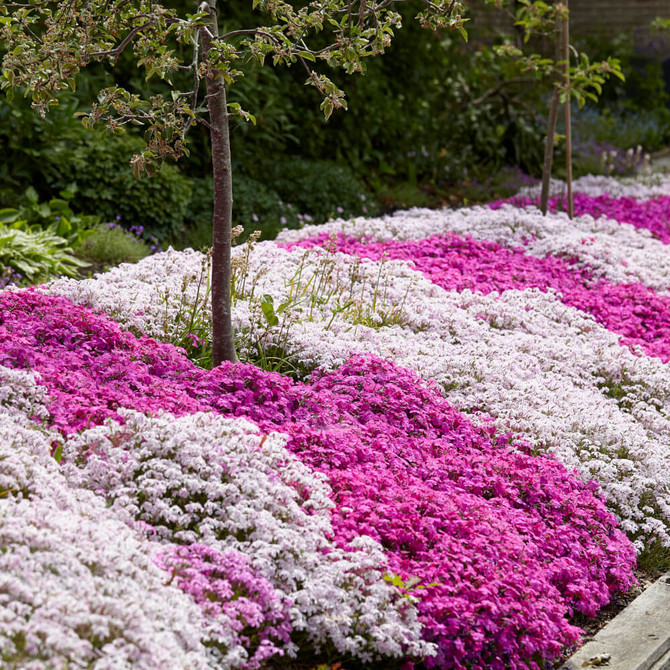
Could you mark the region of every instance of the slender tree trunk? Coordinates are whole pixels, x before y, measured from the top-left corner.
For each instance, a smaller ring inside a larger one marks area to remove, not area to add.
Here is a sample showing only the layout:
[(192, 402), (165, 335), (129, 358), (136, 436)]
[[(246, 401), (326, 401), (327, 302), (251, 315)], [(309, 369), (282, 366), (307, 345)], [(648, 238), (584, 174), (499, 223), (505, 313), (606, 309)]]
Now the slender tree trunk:
[[(206, 80), (210, 130), (214, 194), (213, 220), (212, 273), (212, 328), (213, 365), (217, 366), (223, 361), (237, 361), (231, 317), (231, 296), (230, 292), (231, 272), (231, 236), (233, 193), (229, 126), (225, 84), (221, 75)], [(205, 61), (214, 39), (218, 36), (218, 28), (216, 10), (216, 0), (204, 0), (200, 5), (200, 11), (209, 11), (211, 18), (210, 24), (201, 28), (202, 56)]]
[[(574, 203), (572, 187), (572, 148), (571, 125), (571, 100), (569, 95), (565, 103), (565, 128), (566, 150), (566, 171), (567, 193), (567, 210), (569, 218), (572, 219), (574, 215)], [(569, 15), (566, 15), (563, 20), (563, 33), (562, 37), (563, 49), (564, 71), (564, 84), (566, 91), (569, 91), (570, 85), (570, 78), (569, 69), (570, 59), (569, 36)], [(567, 11), (568, 5), (568, 0), (564, 0)]]
[[(559, 93), (557, 82), (554, 82), (549, 112), (542, 176), (542, 182), (540, 202), (540, 209), (545, 216), (548, 208), (548, 203), (550, 182), (553, 163), (553, 156), (555, 133), (559, 104)], [(558, 61), (561, 53), (560, 38), (560, 32), (561, 24), (557, 18), (555, 28), (555, 51), (556, 59)]]
[(554, 86), (551, 100), (549, 113), (543, 165), (540, 207), (542, 214), (546, 215), (548, 207), (549, 190), (553, 161), (554, 142), (559, 103), (559, 90)]

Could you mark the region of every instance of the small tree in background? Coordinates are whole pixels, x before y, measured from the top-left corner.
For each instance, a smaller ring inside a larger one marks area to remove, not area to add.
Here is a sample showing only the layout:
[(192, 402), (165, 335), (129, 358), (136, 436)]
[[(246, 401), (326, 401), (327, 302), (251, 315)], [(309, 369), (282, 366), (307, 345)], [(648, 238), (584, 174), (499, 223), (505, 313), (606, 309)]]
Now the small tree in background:
[[(167, 159), (177, 159), (188, 154), (188, 130), (197, 123), (206, 125), (210, 133), (214, 187), (212, 266), (213, 365), (236, 358), (231, 317), (230, 282), (231, 224), (233, 200), (229, 124), (231, 115), (254, 120), (252, 115), (226, 99), (226, 90), (243, 74), (241, 68), (249, 59), (304, 68), (308, 84), (315, 87), (322, 96), (321, 108), (327, 119), (335, 109), (347, 107), (343, 91), (316, 68), (319, 63), (354, 74), (364, 72), (363, 58), (384, 53), (401, 21), (393, 6), (408, 0), (318, 0), (294, 3), (277, 0), (251, 0), (262, 24), (219, 34), (215, 0), (203, 0), (194, 6), (192, 15), (179, 16), (175, 10), (151, 0), (25, 0), (17, 2), (0, 2), (0, 36), (7, 51), (3, 59), (2, 85), (10, 96), (16, 87), (32, 97), (34, 107), (43, 115), (58, 102), (58, 92), (75, 89), (77, 73), (91, 63), (104, 62), (114, 67), (123, 53), (131, 49), (137, 66), (145, 68), (147, 80), (157, 76), (166, 86), (147, 98), (116, 85), (99, 91), (98, 101), (83, 118), (85, 125), (123, 134), (127, 125), (145, 126), (145, 149), (130, 161), (134, 173), (150, 172)], [(443, 28), (459, 30), (465, 35), (462, 3), (455, 0), (422, 0), (426, 8), (416, 16), (425, 29)], [(190, 86), (180, 88), (173, 81), (178, 72), (190, 74)]]
[[(536, 54), (526, 54), (515, 45), (508, 43), (496, 48), (499, 55), (517, 59), (526, 70), (550, 81), (552, 89), (545, 144), (540, 205), (543, 214), (547, 213), (549, 190), (559, 104), (564, 103), (566, 136), (566, 175), (568, 187), (568, 213), (571, 218), (573, 214), (572, 183), (572, 160), (570, 102), (575, 99), (581, 109), (588, 98), (596, 102), (606, 80), (611, 75), (624, 79), (619, 61), (614, 58), (592, 63), (585, 53), (578, 53), (569, 43), (569, 17), (568, 0), (551, 4), (538, 0), (516, 0), (517, 9), (511, 14), (515, 23), (523, 32), (523, 41), (527, 44), (532, 35), (543, 35), (550, 38), (555, 49), (554, 59)], [(505, 0), (486, 0), (500, 7), (505, 7)], [(571, 65), (571, 51), (576, 63)]]

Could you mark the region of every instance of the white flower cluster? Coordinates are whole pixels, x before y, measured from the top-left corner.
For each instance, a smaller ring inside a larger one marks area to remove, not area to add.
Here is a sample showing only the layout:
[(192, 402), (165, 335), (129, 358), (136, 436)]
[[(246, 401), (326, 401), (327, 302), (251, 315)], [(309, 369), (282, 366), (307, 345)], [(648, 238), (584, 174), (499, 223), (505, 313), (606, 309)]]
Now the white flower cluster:
[[(385, 562), (382, 547), (369, 538), (361, 537), (352, 545), (353, 551), (340, 550), (332, 541), (330, 489), (324, 476), (313, 472), (285, 449), (287, 437), (277, 432), (262, 436), (254, 425), (242, 419), (228, 419), (204, 413), (177, 418), (167, 414), (151, 418), (129, 410), (119, 410), (126, 420), (123, 426), (112, 422), (72, 437), (65, 447), (65, 472), (70, 482), (105, 497), (113, 510), (130, 522), (142, 521), (161, 542), (203, 543), (219, 551), (232, 549), (248, 556), (254, 568), (291, 602), (291, 622), (294, 630), (305, 631), (317, 648), (332, 644), (340, 652), (368, 660), (382, 656), (424, 655), (432, 652), (432, 645), (422, 642), (416, 612), (383, 578)], [(289, 654), (296, 651), (295, 645), (286, 650)]]
[(152, 546), (109, 512), (103, 500), (88, 492), (70, 488), (49, 453), (50, 436), (3, 411), (0, 415), (0, 666), (10, 668), (43, 668), (88, 667), (98, 670), (135, 667), (148, 669), (203, 669), (212, 667), (208, 653), (200, 641), (202, 618), (195, 604), (177, 588), (165, 585), (166, 575), (153, 564)]
[[(573, 191), (594, 197), (608, 194), (613, 198), (632, 197), (639, 201), (648, 200), (656, 197), (668, 195), (670, 191), (670, 176), (659, 174), (631, 177), (619, 177), (587, 175), (573, 181)], [(551, 178), (549, 195), (554, 196), (567, 194), (567, 186), (564, 181)], [(519, 192), (519, 196), (524, 197), (540, 198), (541, 185), (523, 187)]]
[(5, 367), (0, 365), (0, 415), (5, 414), (11, 415), (15, 422), (30, 425), (37, 421), (41, 421), (49, 417), (49, 413), (46, 407), (47, 397), (46, 389), (38, 384), (34, 375), (30, 373)]
[(565, 213), (548, 214), (545, 218), (536, 207), (516, 208), (509, 204), (497, 210), (482, 207), (436, 210), (418, 208), (375, 219), (358, 218), (347, 221), (332, 221), (322, 225), (283, 231), (278, 238), (282, 243), (297, 242), (321, 234), (335, 235), (340, 232), (355, 238), (381, 242), (419, 240), (435, 235), (453, 233), (495, 243), (511, 248), (523, 246), (527, 254), (539, 257), (554, 256), (576, 260), (592, 269), (595, 274), (617, 283), (640, 282), (659, 291), (670, 292), (670, 257), (667, 252), (667, 245), (653, 238), (649, 231), (602, 217), (595, 219), (589, 214), (569, 219)]
[(204, 254), (189, 249), (178, 253), (171, 248), (165, 252), (146, 258), (135, 264), (123, 264), (91, 279), (81, 280), (62, 278), (40, 288), (45, 294), (65, 296), (76, 304), (89, 306), (94, 309), (103, 311), (123, 327), (137, 334), (144, 334), (162, 341), (174, 341), (180, 334), (179, 329), (190, 316), (185, 306), (198, 309), (198, 317), (211, 322), (211, 302), (206, 290), (206, 259)]

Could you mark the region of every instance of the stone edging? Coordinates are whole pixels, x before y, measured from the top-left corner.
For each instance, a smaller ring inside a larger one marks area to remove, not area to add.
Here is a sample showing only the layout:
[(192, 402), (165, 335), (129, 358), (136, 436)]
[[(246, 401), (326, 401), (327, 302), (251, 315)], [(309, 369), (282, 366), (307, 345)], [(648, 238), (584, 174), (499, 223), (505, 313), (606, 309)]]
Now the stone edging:
[(670, 573), (666, 573), (650, 586), (616, 617), (597, 633), (595, 637), (572, 656), (561, 666), (561, 670), (575, 670), (584, 668), (601, 667), (611, 670), (670, 670)]

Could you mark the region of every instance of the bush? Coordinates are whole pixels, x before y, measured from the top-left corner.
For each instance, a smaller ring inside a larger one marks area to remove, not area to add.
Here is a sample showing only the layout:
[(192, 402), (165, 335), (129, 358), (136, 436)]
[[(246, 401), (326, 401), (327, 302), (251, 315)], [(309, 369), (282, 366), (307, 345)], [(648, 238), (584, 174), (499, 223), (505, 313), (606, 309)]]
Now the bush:
[(84, 211), (94, 212), (105, 220), (113, 220), (119, 216), (129, 225), (143, 227), (145, 235), (164, 240), (183, 227), (183, 221), (191, 194), (191, 188), (188, 181), (175, 166), (165, 165), (154, 176), (134, 179), (129, 166), (131, 156), (142, 149), (142, 142), (138, 138), (106, 136), (102, 138), (82, 129), (76, 146), (60, 146), (54, 149), (59, 169), (51, 183), (52, 188), (60, 189), (71, 183), (76, 183), (78, 188), (78, 206)]
[(77, 256), (91, 265), (94, 271), (102, 271), (108, 268), (125, 262), (134, 263), (149, 255), (151, 249), (139, 236), (130, 231), (126, 231), (116, 224), (110, 223), (97, 226), (89, 237), (78, 246), (75, 251)]
[(131, 173), (128, 160), (143, 146), (140, 138), (129, 136), (99, 136), (85, 129), (74, 116), (77, 106), (77, 101), (68, 96), (42, 120), (30, 108), (28, 103), (17, 97), (12, 103), (0, 95), (0, 152), (5, 160), (0, 167), (0, 206), (17, 207), (28, 204), (22, 195), (28, 186), (34, 188), (41, 201), (49, 201), (76, 184), (76, 197), (67, 204), (78, 214), (95, 214), (108, 221), (120, 216), (130, 224), (143, 227), (147, 236), (154, 235), (162, 240), (181, 228), (191, 194), (189, 182), (176, 166), (166, 165), (152, 177), (136, 180)]
[(305, 222), (305, 214), (316, 223), (322, 223), (333, 217), (350, 217), (368, 214), (377, 214), (378, 208), (366, 188), (356, 176), (350, 168), (327, 161), (291, 158), (277, 161), (267, 161), (257, 168), (255, 174), (258, 178), (262, 175), (267, 182), (279, 195), (286, 206), (297, 211), (296, 216), (299, 223)]
[(37, 227), (28, 225), (21, 221), (17, 221), (9, 227), (0, 224), (0, 284), (15, 283), (37, 283), (58, 275), (77, 276), (80, 269), (88, 264), (75, 257), (67, 241), (50, 230), (42, 230)]
[[(251, 232), (257, 230), (261, 232), (261, 240), (274, 239), (280, 230), (286, 227), (299, 228), (303, 217), (299, 217), (295, 208), (284, 203), (277, 192), (261, 182), (234, 171), (233, 176), (233, 226), (241, 225), (244, 231), (238, 241), (245, 241)], [(213, 180), (210, 176), (192, 180), (192, 197), (187, 209), (184, 232), (172, 237), (172, 245), (182, 249), (188, 247), (201, 250), (212, 245), (212, 236)]]
[[(274, 239), (282, 228), (298, 228), (308, 223), (322, 223), (334, 216), (349, 217), (378, 213), (378, 206), (351, 170), (327, 161), (316, 161), (294, 158), (277, 161), (266, 161), (254, 167), (252, 177), (245, 174), (239, 169), (233, 173), (233, 226), (241, 225), (244, 231), (238, 241), (245, 241), (252, 231), (260, 231), (262, 240)], [(171, 238), (177, 248), (191, 247), (198, 249), (211, 246), (213, 185), (211, 176), (192, 180), (192, 195), (185, 219), (186, 231)]]

